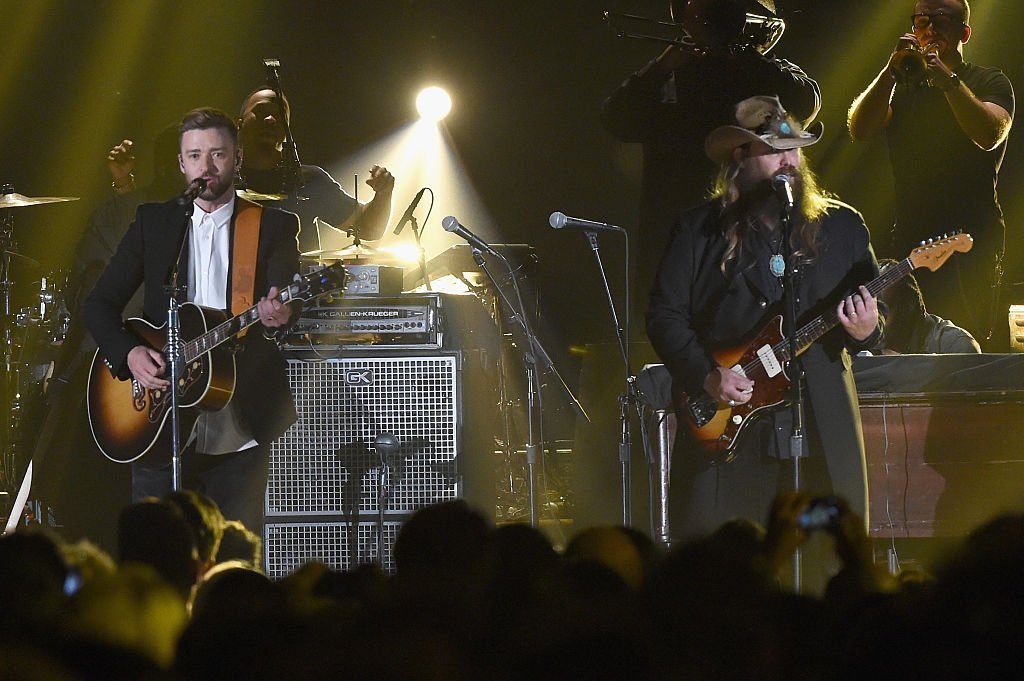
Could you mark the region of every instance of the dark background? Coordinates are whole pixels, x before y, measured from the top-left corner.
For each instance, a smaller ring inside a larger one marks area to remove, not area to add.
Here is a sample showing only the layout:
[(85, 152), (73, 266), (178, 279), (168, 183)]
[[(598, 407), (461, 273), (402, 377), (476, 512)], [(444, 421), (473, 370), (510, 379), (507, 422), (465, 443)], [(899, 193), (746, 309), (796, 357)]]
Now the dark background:
[[(470, 227), (489, 240), (534, 244), (542, 261), (538, 286), (564, 345), (614, 339), (593, 262), (582, 235), (549, 230), (546, 217), (553, 210), (633, 227), (639, 186), (639, 148), (614, 141), (596, 119), (602, 100), (623, 78), (661, 50), (658, 44), (618, 39), (601, 19), (604, 8), (667, 19), (668, 1), (647, 0), (528, 2), (397, 0), (370, 3), (282, 2), (74, 2), (31, 0), (6, 9), (11, 35), (0, 49), (2, 160), (0, 179), (27, 196), (69, 195), (82, 197), (78, 203), (22, 209), (15, 215), (23, 252), (52, 266), (64, 265), (91, 211), (111, 194), (103, 161), (107, 150), (125, 136), (136, 140), (143, 183), (150, 167), (149, 144), (158, 131), (193, 106), (213, 105), (235, 113), (245, 93), (264, 83), (263, 57), (279, 57), (284, 88), (293, 105), (293, 126), (303, 161), (327, 167), (351, 193), (352, 175), (367, 170), (343, 161), (409, 123), (415, 116), (413, 98), (420, 87), (437, 82), (452, 93), (455, 108), (445, 122), (451, 143), (489, 216)], [(844, 126), (846, 107), (880, 69), (895, 38), (904, 30), (913, 4), (879, 0), (789, 0), (778, 3), (789, 26), (775, 53), (801, 64), (821, 84), (826, 138), (808, 151), (826, 186), (863, 212), (876, 234), (890, 224), (891, 186), (884, 144), (851, 145)], [(973, 2), (974, 35), (966, 50), (969, 59), (1002, 67), (1014, 82), (1023, 82), (1021, 53), (1007, 39), (1017, 8), (987, 0)], [(1000, 181), (1010, 236), (1020, 222), (1021, 151), (1012, 136)], [(620, 244), (608, 237), (603, 243), (615, 285), (621, 286)], [(394, 220), (419, 186), (398, 177)], [(439, 232), (446, 196), (440, 196), (427, 233)], [(452, 241), (444, 234), (427, 242), (430, 255)], [(936, 234), (956, 226), (936, 225)]]
[[(414, 120), (413, 96), (423, 85), (440, 84), (451, 92), (455, 107), (444, 123), (450, 144), (462, 164), (464, 189), (476, 191), (486, 214), (468, 226), (489, 241), (533, 244), (541, 263), (532, 283), (540, 293), (545, 342), (571, 384), (577, 385), (582, 345), (612, 342), (614, 335), (592, 256), (582, 234), (548, 229), (547, 216), (554, 210), (634, 228), (639, 187), (640, 149), (611, 139), (597, 121), (601, 102), (623, 79), (663, 49), (655, 43), (617, 39), (601, 18), (605, 8), (667, 19), (668, 0), (555, 1), (385, 0), (370, 3), (263, 0), (212, 2), (139, 0), (112, 2), (25, 0), (5, 7), (5, 38), (0, 47), (0, 181), (29, 196), (79, 196), (79, 202), (18, 209), (14, 230), (24, 253), (43, 262), (41, 270), (18, 271), (17, 296), (30, 295), (40, 271), (66, 266), (91, 211), (111, 195), (104, 159), (108, 149), (126, 136), (138, 141), (140, 182), (145, 182), (150, 169), (149, 144), (159, 130), (194, 106), (213, 105), (235, 114), (245, 94), (264, 83), (263, 57), (280, 58), (282, 83), (294, 109), (292, 124), (303, 161), (327, 167), (350, 192), (352, 174), (367, 171), (345, 161)], [(826, 186), (863, 212), (877, 235), (891, 223), (891, 179), (883, 142), (853, 146), (845, 130), (846, 108), (882, 67), (897, 37), (907, 29), (913, 3), (888, 0), (779, 0), (788, 29), (775, 53), (798, 63), (821, 84), (826, 138), (808, 151)], [(1017, 3), (974, 0), (968, 60), (1001, 67), (1015, 84), (1024, 82), (1024, 64), (1010, 28), (1022, 23)], [(1021, 192), (1023, 151), (1012, 134), (999, 185), (1011, 243), (1011, 267), (1020, 257), (1016, 244), (1024, 206)], [(430, 256), (453, 241), (438, 224), (459, 203), (441, 193), (426, 229)], [(622, 249), (619, 240), (601, 237), (615, 291), (622, 291)], [(394, 221), (420, 185), (397, 177)], [(615, 405), (600, 403), (591, 409), (614, 414)], [(937, 235), (957, 226), (935, 225)], [(709, 164), (697, 150), (693, 163)], [(379, 162), (395, 162), (385, 151)]]

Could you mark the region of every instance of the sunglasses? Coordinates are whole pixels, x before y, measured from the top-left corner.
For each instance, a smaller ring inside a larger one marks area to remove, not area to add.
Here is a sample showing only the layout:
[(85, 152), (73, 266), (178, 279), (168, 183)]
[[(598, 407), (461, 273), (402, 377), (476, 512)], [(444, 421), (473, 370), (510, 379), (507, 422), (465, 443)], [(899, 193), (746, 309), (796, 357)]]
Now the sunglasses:
[(947, 30), (954, 27), (962, 27), (966, 26), (962, 16), (940, 13), (929, 14), (927, 13), (912, 14), (912, 29), (916, 31), (922, 31), (926, 29), (930, 26), (938, 30)]

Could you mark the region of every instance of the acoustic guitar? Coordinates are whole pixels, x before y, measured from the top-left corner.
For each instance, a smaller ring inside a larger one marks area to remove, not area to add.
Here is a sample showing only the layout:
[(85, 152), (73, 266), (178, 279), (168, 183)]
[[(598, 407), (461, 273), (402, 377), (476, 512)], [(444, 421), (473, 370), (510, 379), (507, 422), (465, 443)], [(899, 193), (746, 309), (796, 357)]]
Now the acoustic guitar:
[[(148, 454), (148, 463), (157, 466), (170, 461), (171, 445), (170, 428), (163, 428), (169, 420), (171, 401), (169, 390), (143, 388), (135, 379), (121, 380), (113, 377), (97, 349), (90, 370), (87, 397), (88, 417), (94, 440), (102, 453), (110, 460), (119, 463), (130, 463)], [(226, 406), (233, 395), (236, 375), (234, 355), (225, 343), (259, 321), (257, 305), (230, 319), (225, 312), (184, 302), (179, 308), (181, 346), (179, 388), (179, 418), (183, 441), (192, 430), (202, 411), (216, 411)], [(338, 262), (298, 278), (279, 292), (283, 303), (314, 298), (344, 289), (348, 275), (342, 263)], [(153, 348), (167, 352), (167, 325), (155, 326), (142, 319), (130, 318), (124, 325)]]

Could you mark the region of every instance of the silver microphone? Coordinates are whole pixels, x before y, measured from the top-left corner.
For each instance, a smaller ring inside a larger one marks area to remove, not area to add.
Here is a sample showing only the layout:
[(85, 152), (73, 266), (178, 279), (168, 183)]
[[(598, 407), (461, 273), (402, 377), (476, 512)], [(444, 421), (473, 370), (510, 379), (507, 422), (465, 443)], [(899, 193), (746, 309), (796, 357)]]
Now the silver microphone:
[(774, 177), (771, 182), (773, 188), (785, 208), (790, 209), (794, 206), (794, 197), (790, 177), (785, 174), (779, 174)]
[(442, 225), (445, 230), (461, 237), (474, 247), (489, 254), (489, 255), (500, 258), (500, 255), (485, 242), (459, 223), (459, 221), (453, 216), (447, 216), (442, 221)]
[(626, 231), (621, 227), (610, 224), (598, 222), (579, 218), (570, 217), (561, 212), (555, 211), (549, 217), (549, 223), (552, 228), (557, 229), (561, 229), (568, 226), (589, 230), (612, 231), (621, 232)]

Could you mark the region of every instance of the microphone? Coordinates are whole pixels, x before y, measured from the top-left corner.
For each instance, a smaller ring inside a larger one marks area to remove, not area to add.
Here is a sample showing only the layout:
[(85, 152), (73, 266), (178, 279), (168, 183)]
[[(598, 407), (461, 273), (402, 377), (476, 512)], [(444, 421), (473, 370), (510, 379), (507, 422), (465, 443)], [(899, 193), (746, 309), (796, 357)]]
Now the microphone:
[(552, 228), (557, 229), (561, 229), (567, 226), (572, 227), (581, 228), (587, 230), (597, 230), (621, 232), (626, 231), (621, 227), (605, 223), (597, 222), (578, 218), (570, 217), (561, 212), (553, 212), (549, 217), (549, 223)]
[(197, 177), (191, 181), (187, 188), (175, 199), (178, 206), (184, 206), (194, 201), (207, 187), (207, 180), (201, 177)]
[(794, 200), (790, 176), (783, 174), (779, 174), (774, 177), (771, 182), (772, 187), (778, 196), (785, 209), (792, 209), (794, 205)]
[(459, 222), (454, 216), (447, 216), (442, 221), (443, 228), (447, 231), (453, 233), (467, 241), (472, 246), (487, 253), (492, 256), (500, 258), (501, 256), (484, 241), (478, 237), (462, 225)]
[(383, 458), (394, 456), (399, 450), (401, 446), (401, 442), (397, 436), (391, 433), (385, 432), (381, 432), (376, 436), (373, 444), (376, 452)]
[(398, 235), (404, 229), (405, 225), (411, 221), (413, 217), (413, 214), (423, 196), (423, 195), (427, 188), (425, 186), (419, 190), (403, 215), (401, 219), (393, 231), (393, 235)]

